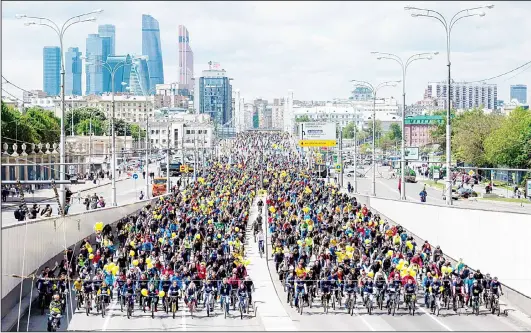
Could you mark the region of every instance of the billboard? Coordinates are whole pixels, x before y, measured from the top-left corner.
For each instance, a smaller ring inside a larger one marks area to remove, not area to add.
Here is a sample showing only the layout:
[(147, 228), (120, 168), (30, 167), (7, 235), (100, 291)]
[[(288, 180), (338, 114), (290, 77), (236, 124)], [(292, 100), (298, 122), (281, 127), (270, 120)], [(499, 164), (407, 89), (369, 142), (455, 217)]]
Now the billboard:
[(336, 123), (300, 123), (299, 130), (299, 145), (302, 147), (332, 147), (337, 145), (336, 137)]
[(414, 161), (419, 160), (419, 148), (417, 147), (405, 147), (405, 151), (404, 152), (405, 156), (405, 160), (410, 161)]

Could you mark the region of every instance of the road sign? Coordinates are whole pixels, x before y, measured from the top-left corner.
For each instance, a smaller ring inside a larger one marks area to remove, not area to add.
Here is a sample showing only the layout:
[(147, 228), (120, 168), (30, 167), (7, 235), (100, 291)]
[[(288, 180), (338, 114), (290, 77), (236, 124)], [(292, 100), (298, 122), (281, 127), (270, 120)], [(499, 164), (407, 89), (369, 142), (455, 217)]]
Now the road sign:
[(337, 172), (338, 171), (341, 171), (341, 165), (340, 164), (336, 164), (335, 168)]
[(135, 180), (138, 179), (138, 174), (134, 173), (136, 174), (133, 174), (132, 178)]
[(336, 137), (336, 123), (300, 123), (299, 130), (299, 145), (302, 147), (332, 147), (337, 145)]
[(189, 169), (187, 165), (180, 165), (180, 172), (183, 173), (188, 173), (189, 171)]
[(323, 160), (322, 157), (318, 157), (317, 159), (316, 157), (316, 161), (315, 163), (319, 165), (322, 165), (323, 164)]
[(475, 174), (473, 170), (471, 170), (467, 173), (471, 176), (473, 176)]
[(419, 160), (419, 148), (417, 147), (405, 147), (405, 151), (404, 152), (405, 156), (405, 160), (409, 160), (414, 161)]

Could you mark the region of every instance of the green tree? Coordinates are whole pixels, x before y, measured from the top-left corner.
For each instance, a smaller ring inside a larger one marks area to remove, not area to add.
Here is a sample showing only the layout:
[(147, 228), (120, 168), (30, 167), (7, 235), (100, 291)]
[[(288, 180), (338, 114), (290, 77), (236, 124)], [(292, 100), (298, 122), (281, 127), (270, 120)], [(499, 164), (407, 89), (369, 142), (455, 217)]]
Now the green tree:
[(37, 132), (31, 125), (27, 118), (22, 115), (18, 110), (1, 102), (1, 124), (2, 142), (8, 143), (10, 151), (13, 143), (18, 143), (18, 152), (21, 153), (21, 144), (25, 142), (28, 143), (39, 143), (39, 137)]
[(347, 139), (351, 139), (354, 138), (354, 134), (357, 129), (356, 126), (355, 122), (349, 122), (343, 129), (343, 138)]
[[(382, 125), (382, 124), (380, 120), (376, 120), (375, 127), (376, 138), (383, 134)], [(373, 120), (369, 120), (367, 124), (367, 128), (364, 130), (368, 133), (368, 137), (372, 137), (373, 129)]]
[(485, 141), (485, 149), (487, 161), (496, 166), (505, 166), (515, 168), (527, 168), (531, 167), (531, 111), (518, 108), (510, 113), (501, 123), (499, 127), (488, 136)]
[(26, 110), (22, 116), (21, 120), (27, 122), (36, 132), (38, 136), (38, 141), (45, 143), (53, 143), (60, 141), (61, 126), (60, 128), (60, 119), (54, 115), (54, 112), (52, 111), (45, 110), (39, 107), (31, 107)]
[(485, 166), (490, 166), (486, 157), (485, 150), (485, 139), (502, 124), (504, 116), (492, 114), (486, 114), (480, 109), (472, 109), (459, 115), (453, 120), (452, 141), (452, 149), (456, 158), (463, 162), (471, 164), (478, 167)]
[(79, 122), (80, 123), (75, 124), (75, 133), (78, 135), (89, 135), (90, 133), (91, 128), (92, 130), (93, 135), (98, 136), (104, 135), (107, 131), (107, 127), (104, 127), (105, 123), (106, 122), (99, 119), (84, 119)]
[(143, 128), (142, 130), (138, 124), (129, 124), (128, 135), (130, 135), (136, 140), (145, 138), (146, 134), (146, 132)]
[(296, 118), (296, 122), (311, 122), (311, 120), (309, 116), (308, 115), (305, 115), (301, 116), (297, 116)]
[[(446, 124), (447, 112), (444, 110), (436, 110), (438, 111), (433, 111), (431, 115), (440, 116), (444, 119), (440, 122), (435, 125), (435, 126), (431, 131), (430, 135), (432, 136), (433, 143), (438, 145), (438, 151), (442, 153), (444, 158), (446, 151)], [(455, 118), (455, 110), (451, 110), (452, 124), (452, 133), (454, 132)]]
[[(102, 122), (106, 120), (106, 117), (104, 112), (96, 108), (88, 107), (84, 107), (80, 108), (77, 108), (70, 111), (65, 112), (65, 129), (66, 133), (71, 133), (72, 129), (72, 115), (74, 118), (74, 131), (76, 135), (81, 135), (84, 133), (88, 134), (88, 129), (86, 132), (80, 131), (78, 133), (78, 124), (85, 120), (89, 120), (92, 118), (94, 124), (95, 119), (102, 121)], [(83, 125), (82, 127), (79, 127), (80, 130), (84, 129)]]
[(389, 128), (389, 130), (387, 133), (387, 137), (390, 141), (397, 142), (395, 141), (400, 141), (402, 137), (402, 132), (401, 125), (397, 123), (392, 123)]

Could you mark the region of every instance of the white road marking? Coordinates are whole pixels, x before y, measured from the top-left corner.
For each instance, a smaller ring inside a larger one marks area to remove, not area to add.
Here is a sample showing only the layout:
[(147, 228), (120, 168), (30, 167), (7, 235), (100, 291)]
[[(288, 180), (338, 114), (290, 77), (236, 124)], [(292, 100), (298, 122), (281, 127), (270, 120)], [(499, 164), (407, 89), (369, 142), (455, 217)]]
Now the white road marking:
[[(102, 331), (104, 331), (106, 330), (108, 325), (111, 318), (111, 317), (107, 312), (106, 314), (106, 318), (102, 328)], [(118, 297), (116, 294), (115, 299), (112, 303), (110, 307), (109, 305), (108, 311), (109, 311), (117, 305), (118, 301)]]
[(372, 331), (377, 331), (367, 322), (369, 321), (365, 320), (364, 316), (361, 315), (357, 306), (355, 306), (353, 310), (357, 317), (359, 317), (366, 326)]
[(187, 331), (186, 320), (185, 310), (185, 306), (183, 302), (183, 306), (181, 312), (181, 323), (183, 331)]
[(453, 331), (452, 329), (443, 323), (438, 319), (430, 313), (423, 308), (419, 306), (417, 306), (418, 309), (429, 316), (429, 317), (441, 326), (445, 328), (445, 329), (449, 331)]

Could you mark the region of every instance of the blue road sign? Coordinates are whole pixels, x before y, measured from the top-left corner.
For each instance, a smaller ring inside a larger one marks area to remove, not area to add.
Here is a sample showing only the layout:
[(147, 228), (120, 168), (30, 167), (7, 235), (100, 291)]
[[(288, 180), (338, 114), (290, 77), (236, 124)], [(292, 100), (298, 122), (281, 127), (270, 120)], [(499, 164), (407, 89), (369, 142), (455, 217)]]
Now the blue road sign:
[(133, 174), (133, 179), (136, 179), (134, 180), (138, 179), (138, 174), (134, 173), (136, 174)]

